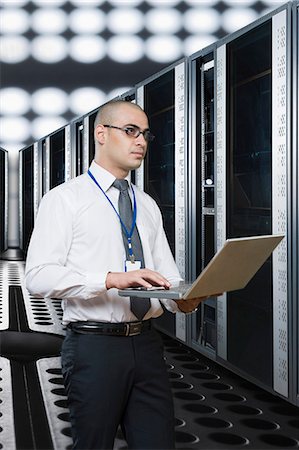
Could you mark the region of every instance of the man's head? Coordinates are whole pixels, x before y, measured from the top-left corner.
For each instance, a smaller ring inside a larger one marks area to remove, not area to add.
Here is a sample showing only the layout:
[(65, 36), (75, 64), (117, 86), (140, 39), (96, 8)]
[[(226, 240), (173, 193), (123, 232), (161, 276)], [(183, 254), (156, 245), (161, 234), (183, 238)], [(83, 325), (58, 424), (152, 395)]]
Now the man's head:
[(150, 139), (148, 119), (144, 111), (138, 105), (120, 100), (108, 102), (100, 108), (96, 117), (94, 126), (95, 148), (95, 161), (118, 178), (124, 178), (130, 170), (138, 169), (146, 154), (148, 142), (145, 138)]

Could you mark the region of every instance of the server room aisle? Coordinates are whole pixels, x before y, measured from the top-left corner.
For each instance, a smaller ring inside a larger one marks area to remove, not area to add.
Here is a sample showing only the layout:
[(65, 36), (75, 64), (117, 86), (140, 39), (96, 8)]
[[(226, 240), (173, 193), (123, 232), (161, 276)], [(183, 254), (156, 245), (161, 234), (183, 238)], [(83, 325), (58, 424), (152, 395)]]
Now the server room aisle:
[[(61, 373), (59, 353), (63, 332), (61, 324), (62, 311), (58, 300), (33, 299), (24, 288), (24, 264), (19, 262), (10, 262), (0, 261), (0, 330), (1, 348), (0, 371), (0, 449), (13, 450), (17, 449), (40, 450), (63, 450), (71, 448), (69, 417)], [(255, 386), (188, 348), (170, 337), (163, 335), (165, 346), (165, 357), (174, 397), (176, 422), (176, 445), (178, 449), (225, 449), (230, 448), (267, 449), (271, 448), (285, 450), (289, 448), (299, 448), (299, 409)], [(115, 450), (127, 448), (120, 431), (115, 443)]]
[(299, 448), (299, 409), (236, 375), (205, 357), (193, 351), (171, 338), (164, 336), (165, 346), (165, 354), (175, 402), (176, 428), (176, 441), (178, 449), (237, 449), (241, 448), (260, 449), (278, 449)]

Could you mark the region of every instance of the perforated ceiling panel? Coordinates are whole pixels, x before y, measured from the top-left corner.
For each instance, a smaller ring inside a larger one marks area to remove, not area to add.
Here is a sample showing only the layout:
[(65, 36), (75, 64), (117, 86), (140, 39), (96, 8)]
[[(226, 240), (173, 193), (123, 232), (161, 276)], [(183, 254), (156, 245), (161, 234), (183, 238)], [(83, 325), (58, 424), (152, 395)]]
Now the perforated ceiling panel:
[(1, 0), (1, 93), (2, 99), (1, 104), (2, 124), (0, 136), (0, 145), (12, 152), (58, 128), (75, 117), (89, 111), (142, 80), (182, 57), (193, 53), (228, 34), (244, 26), (284, 2), (277, 0), (265, 0), (261, 1), (247, 0), (238, 1), (234, 0), (219, 1), (215, 0), (109, 0), (74, 0), (70, 1), (56, 0)]

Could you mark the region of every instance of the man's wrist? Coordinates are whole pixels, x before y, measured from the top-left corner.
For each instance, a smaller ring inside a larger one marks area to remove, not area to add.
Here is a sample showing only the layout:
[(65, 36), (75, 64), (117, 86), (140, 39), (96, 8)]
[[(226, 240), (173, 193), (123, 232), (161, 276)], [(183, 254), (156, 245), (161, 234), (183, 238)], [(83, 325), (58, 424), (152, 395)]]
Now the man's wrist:
[(110, 280), (111, 276), (111, 272), (109, 271), (107, 274), (105, 283), (107, 291), (108, 290), (111, 288), (112, 288), (112, 286)]
[(198, 308), (197, 307), (191, 310), (185, 311), (187, 310), (182, 309), (178, 303), (177, 304), (178, 308), (180, 311), (181, 312), (185, 314), (191, 314), (195, 312), (197, 312)]

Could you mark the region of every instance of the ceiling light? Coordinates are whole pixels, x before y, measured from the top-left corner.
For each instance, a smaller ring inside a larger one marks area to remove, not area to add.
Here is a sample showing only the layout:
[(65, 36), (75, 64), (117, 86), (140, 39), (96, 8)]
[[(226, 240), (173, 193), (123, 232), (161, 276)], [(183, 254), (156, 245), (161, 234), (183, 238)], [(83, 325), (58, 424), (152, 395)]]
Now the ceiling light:
[(67, 43), (66, 39), (60, 36), (40, 36), (33, 39), (31, 48), (32, 56), (37, 60), (44, 63), (56, 63), (66, 58), (68, 52)]
[(8, 8), (1, 10), (1, 33), (4, 34), (8, 33), (21, 34), (27, 31), (29, 27), (29, 17), (28, 13), (21, 9), (14, 9)]
[(38, 140), (57, 130), (65, 125), (66, 125), (66, 120), (62, 117), (56, 117), (50, 116), (48, 117), (39, 117), (33, 120), (32, 123), (32, 135), (34, 140)]
[(62, 90), (57, 88), (50, 87), (46, 88), (43, 88), (36, 91), (32, 94), (32, 108), (36, 114), (41, 115), (60, 115), (64, 113), (68, 108), (68, 97), (66, 93)]
[(189, 56), (203, 49), (211, 44), (217, 40), (216, 36), (210, 35), (194, 35), (190, 36), (184, 40), (184, 55)]
[(140, 32), (144, 26), (144, 19), (142, 13), (136, 9), (128, 8), (118, 8), (113, 10), (108, 14), (107, 19), (107, 26), (112, 33), (118, 34), (125, 33), (132, 34)]
[(167, 33), (169, 34), (178, 32), (182, 26), (182, 15), (176, 10), (172, 8), (161, 8), (157, 9), (153, 9), (149, 11), (146, 15), (146, 27), (150, 32), (154, 33), (158, 33), (162, 34)]
[(43, 34), (49, 34), (47, 33), (58, 34), (64, 32), (67, 28), (67, 14), (60, 9), (47, 8), (43, 8), (36, 11), (32, 13), (32, 29), (38, 33)]
[(0, 140), (10, 142), (22, 141), (26, 141), (30, 136), (30, 123), (26, 118), (22, 117), (2, 117), (1, 121), (0, 136)]
[(220, 17), (219, 13), (213, 9), (201, 8), (190, 8), (184, 15), (184, 26), (186, 30), (192, 33), (204, 33), (202, 34), (211, 33), (217, 31), (221, 24)]
[(160, 63), (168, 63), (173, 61), (181, 57), (182, 53), (182, 43), (180, 39), (175, 36), (170, 36), (158, 35), (150, 38), (146, 41), (146, 45), (145, 47), (146, 51), (146, 55), (148, 58)]
[(17, 36), (5, 36), (1, 38), (0, 43), (0, 60), (6, 63), (12, 64), (21, 62), (25, 60), (29, 55), (30, 49), (28, 40), (22, 36)]
[(142, 58), (144, 54), (143, 42), (142, 39), (136, 36), (124, 35), (112, 37), (108, 42), (108, 54), (110, 58), (120, 63), (125, 63), (127, 64), (132, 63)]
[(99, 89), (92, 87), (85, 87), (74, 90), (69, 97), (70, 108), (75, 114), (80, 116), (89, 112), (97, 108), (103, 104), (106, 100), (106, 94)]
[(20, 88), (16, 87), (5, 88), (1, 89), (0, 94), (0, 109), (2, 115), (21, 115), (27, 113), (30, 108), (30, 95), (24, 90)]
[(235, 32), (237, 30), (253, 22), (259, 16), (254, 10), (247, 8), (231, 8), (223, 13), (222, 18), (222, 27), (229, 33)]
[(91, 34), (95, 33), (95, 34), (99, 33), (105, 29), (106, 23), (106, 18), (105, 14), (101, 11), (97, 9), (93, 8), (79, 8), (70, 13), (69, 18), (69, 26), (72, 31), (79, 34), (84, 33)]
[(92, 35), (88, 36), (82, 36), (74, 37), (70, 42), (69, 52), (71, 57), (75, 60), (81, 63), (91, 64), (99, 61), (105, 56), (106, 52), (106, 44), (104, 40), (100, 37)]

